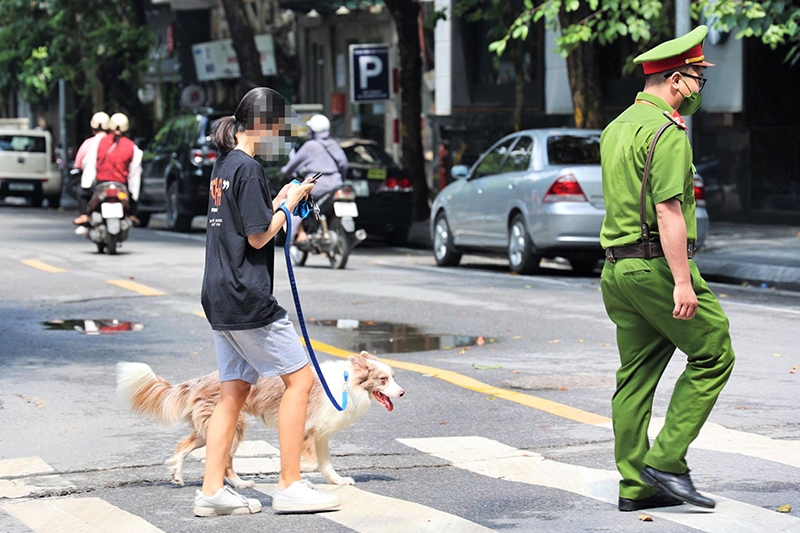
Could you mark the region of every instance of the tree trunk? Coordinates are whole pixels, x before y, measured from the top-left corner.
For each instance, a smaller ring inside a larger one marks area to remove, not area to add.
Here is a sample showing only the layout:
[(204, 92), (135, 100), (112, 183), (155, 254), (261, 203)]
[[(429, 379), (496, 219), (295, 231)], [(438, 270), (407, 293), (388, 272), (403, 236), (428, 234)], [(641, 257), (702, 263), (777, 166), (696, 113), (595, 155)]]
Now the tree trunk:
[[(571, 51), (567, 58), (568, 74), (574, 109), (574, 120), (576, 128), (601, 129), (605, 126), (602, 85), (597, 59), (597, 44), (593, 42), (585, 42), (579, 44), (577, 48)], [(582, 4), (581, 8), (574, 12), (567, 13), (562, 9), (559, 18), (562, 29), (583, 19), (590, 14), (588, 6)]]
[(408, 173), (414, 187), (414, 221), (426, 221), (430, 215), (430, 207), (428, 203), (429, 191), (425, 174), (421, 127), (422, 105), (421, 101), (422, 79), (422, 66), (418, 27), (419, 4), (413, 0), (386, 0), (385, 3), (394, 21), (398, 35), (400, 63), (401, 114), (402, 152), (402, 166)]
[(266, 86), (266, 80), (261, 69), (260, 56), (255, 44), (254, 34), (245, 12), (242, 0), (222, 0), (223, 5), (231, 36), (234, 49), (236, 53), (243, 83), (259, 86)]
[[(511, 39), (508, 44), (508, 51), (510, 55), (514, 69), (515, 75), (515, 99), (512, 117), (514, 131), (520, 131), (523, 127), (522, 123), (525, 103), (525, 89), (524, 54), (523, 49), (525, 42), (519, 39)], [(513, 0), (507, 0), (504, 7), (502, 23), (507, 29), (513, 23), (521, 8), (520, 2)]]

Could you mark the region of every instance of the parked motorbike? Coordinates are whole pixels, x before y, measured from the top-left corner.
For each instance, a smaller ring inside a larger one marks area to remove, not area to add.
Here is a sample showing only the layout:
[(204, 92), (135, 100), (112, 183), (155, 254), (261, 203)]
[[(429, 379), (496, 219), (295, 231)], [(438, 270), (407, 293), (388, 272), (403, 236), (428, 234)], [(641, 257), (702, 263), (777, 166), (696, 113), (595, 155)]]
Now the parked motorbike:
[(86, 234), (87, 238), (96, 244), (99, 253), (106, 251), (110, 255), (115, 255), (120, 244), (128, 238), (131, 226), (129, 215), (129, 193), (127, 188), (124, 184), (112, 182), (102, 182), (95, 187), (93, 196), (89, 203), (90, 226)]
[(320, 254), (328, 256), (332, 269), (344, 269), (353, 248), (366, 239), (367, 233), (362, 229), (356, 230), (355, 219), (358, 215), (355, 192), (351, 186), (345, 183), (335, 190), (328, 193), (318, 200), (314, 208), (315, 216), (309, 216), (302, 222), (308, 237), (305, 241), (293, 244), (291, 248), (291, 256), (295, 265), (302, 266), (306, 263), (309, 254)]

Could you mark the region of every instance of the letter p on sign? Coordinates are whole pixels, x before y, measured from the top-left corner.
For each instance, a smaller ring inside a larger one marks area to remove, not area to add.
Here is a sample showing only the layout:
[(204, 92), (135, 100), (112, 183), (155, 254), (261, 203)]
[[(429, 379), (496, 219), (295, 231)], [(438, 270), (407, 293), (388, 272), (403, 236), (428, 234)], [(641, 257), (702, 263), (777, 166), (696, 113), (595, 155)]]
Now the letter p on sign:
[(378, 56), (366, 55), (362, 56), (358, 57), (360, 76), (360, 81), (359, 86), (361, 90), (366, 90), (368, 87), (368, 78), (379, 76), (384, 71), (382, 59)]

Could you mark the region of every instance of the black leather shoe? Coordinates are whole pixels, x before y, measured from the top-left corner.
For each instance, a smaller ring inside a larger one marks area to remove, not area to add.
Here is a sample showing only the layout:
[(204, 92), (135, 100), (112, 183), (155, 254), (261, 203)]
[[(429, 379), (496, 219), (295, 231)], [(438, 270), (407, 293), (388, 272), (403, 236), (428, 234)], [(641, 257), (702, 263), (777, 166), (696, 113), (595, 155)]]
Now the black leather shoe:
[(660, 492), (647, 498), (635, 500), (620, 497), (618, 503), (618, 510), (625, 512), (636, 511), (645, 509), (665, 507), (675, 506), (683, 504), (683, 500), (675, 498), (670, 495), (663, 492)]
[(715, 506), (715, 501), (698, 493), (694, 487), (688, 472), (681, 474), (676, 474), (664, 472), (653, 468), (649, 466), (645, 466), (640, 475), (642, 480), (649, 485), (660, 489), (665, 493), (676, 498), (681, 499), (690, 504), (705, 508), (713, 509)]

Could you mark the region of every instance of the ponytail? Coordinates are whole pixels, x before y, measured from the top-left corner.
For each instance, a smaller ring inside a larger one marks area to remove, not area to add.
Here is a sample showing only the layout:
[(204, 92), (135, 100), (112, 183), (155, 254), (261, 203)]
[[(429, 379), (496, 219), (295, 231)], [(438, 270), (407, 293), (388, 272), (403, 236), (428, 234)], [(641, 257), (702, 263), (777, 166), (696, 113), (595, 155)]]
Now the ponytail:
[(236, 134), (239, 129), (236, 118), (233, 116), (227, 116), (217, 119), (213, 134), (213, 140), (219, 150), (225, 153), (229, 152), (235, 148), (237, 143), (236, 138)]

